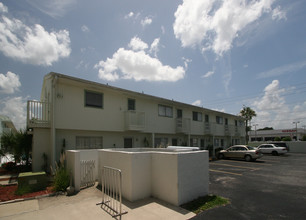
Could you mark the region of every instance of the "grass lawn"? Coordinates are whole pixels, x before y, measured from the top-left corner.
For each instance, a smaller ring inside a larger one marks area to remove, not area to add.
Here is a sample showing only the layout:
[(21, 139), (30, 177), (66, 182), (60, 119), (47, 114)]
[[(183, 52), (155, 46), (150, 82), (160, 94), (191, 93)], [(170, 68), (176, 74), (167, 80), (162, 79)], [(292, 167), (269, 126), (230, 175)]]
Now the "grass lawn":
[(200, 197), (192, 201), (182, 205), (181, 207), (197, 214), (208, 209), (225, 205), (230, 203), (231, 202), (227, 199), (219, 196), (213, 195), (206, 195), (208, 196)]

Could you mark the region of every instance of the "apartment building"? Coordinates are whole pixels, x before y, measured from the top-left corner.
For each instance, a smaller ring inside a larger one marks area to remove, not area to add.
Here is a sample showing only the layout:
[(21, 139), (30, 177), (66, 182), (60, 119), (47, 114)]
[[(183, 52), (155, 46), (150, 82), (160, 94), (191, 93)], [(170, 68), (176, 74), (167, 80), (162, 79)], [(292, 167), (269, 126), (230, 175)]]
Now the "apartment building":
[(164, 147), (168, 145), (183, 146), (196, 146), (204, 149), (209, 146), (220, 147), (226, 147), (232, 144), (244, 143), (245, 137), (244, 119), (238, 116), (212, 110), (158, 97), (114, 87), (61, 74), (51, 72), (44, 77), (40, 101), (28, 101), (27, 116), (27, 127), (33, 135), (33, 143), (32, 154), (34, 171), (39, 171), (44, 163), (43, 154), (47, 155), (47, 159), (49, 164), (59, 160), (60, 153), (65, 150), (82, 149), (111, 148)]

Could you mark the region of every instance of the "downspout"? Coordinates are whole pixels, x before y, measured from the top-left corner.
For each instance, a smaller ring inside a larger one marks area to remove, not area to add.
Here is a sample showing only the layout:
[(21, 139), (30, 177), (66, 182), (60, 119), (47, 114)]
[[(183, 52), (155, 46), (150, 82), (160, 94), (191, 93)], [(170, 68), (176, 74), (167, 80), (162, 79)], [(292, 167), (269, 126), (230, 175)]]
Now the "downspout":
[(51, 91), (52, 97), (52, 102), (51, 107), (52, 105), (51, 116), (51, 164), (53, 168), (55, 168), (56, 156), (56, 143), (55, 138), (56, 140), (55, 129), (55, 104), (56, 90), (56, 86), (57, 80), (58, 78), (56, 74), (52, 79)]

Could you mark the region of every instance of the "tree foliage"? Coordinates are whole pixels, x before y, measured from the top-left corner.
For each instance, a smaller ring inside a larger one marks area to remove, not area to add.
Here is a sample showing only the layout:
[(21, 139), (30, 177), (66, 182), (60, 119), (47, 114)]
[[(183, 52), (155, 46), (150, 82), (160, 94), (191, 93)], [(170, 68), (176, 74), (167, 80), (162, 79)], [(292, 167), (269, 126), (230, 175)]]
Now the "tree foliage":
[(25, 159), (28, 166), (29, 162), (29, 159), (32, 146), (32, 136), (27, 133), (26, 130), (20, 130), (19, 132), (13, 133), (14, 132), (6, 133), (2, 134), (1, 139), (1, 155), (4, 155), (8, 153), (13, 154), (15, 159), (15, 162), (20, 161), (23, 156), (25, 156)]
[(249, 107), (245, 106), (244, 106), (242, 110), (240, 112), (240, 116), (241, 116), (245, 119), (246, 135), (246, 142), (248, 142), (248, 131), (249, 131), (251, 126), (249, 125), (251, 120), (252, 120), (252, 118), (257, 116), (255, 111)]
[(274, 130), (273, 127), (265, 127), (261, 129), (258, 129), (258, 131), (263, 130)]

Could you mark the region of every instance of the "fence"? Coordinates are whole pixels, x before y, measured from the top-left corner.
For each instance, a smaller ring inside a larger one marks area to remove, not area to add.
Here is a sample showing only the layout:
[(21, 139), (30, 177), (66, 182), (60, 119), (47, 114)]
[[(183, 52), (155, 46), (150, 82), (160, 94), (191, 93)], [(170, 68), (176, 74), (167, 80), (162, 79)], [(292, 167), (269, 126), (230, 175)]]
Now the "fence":
[(94, 172), (95, 164), (95, 160), (81, 160), (81, 164), (80, 168), (81, 174), (80, 173), (81, 180), (80, 187), (84, 187), (91, 186), (95, 184), (95, 179)]
[(119, 216), (121, 220), (122, 215), (128, 213), (126, 212), (122, 212), (122, 179), (121, 170), (105, 166), (104, 166), (102, 170), (102, 175), (101, 179), (102, 187), (102, 202), (97, 204), (97, 205), (101, 204), (101, 207), (107, 212), (113, 216), (114, 218)]

